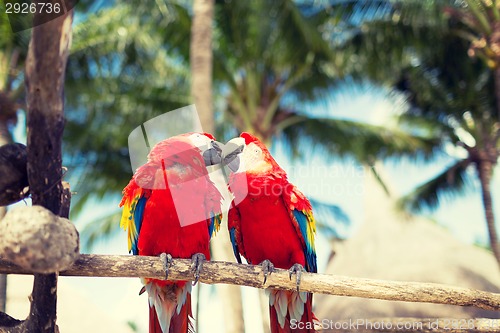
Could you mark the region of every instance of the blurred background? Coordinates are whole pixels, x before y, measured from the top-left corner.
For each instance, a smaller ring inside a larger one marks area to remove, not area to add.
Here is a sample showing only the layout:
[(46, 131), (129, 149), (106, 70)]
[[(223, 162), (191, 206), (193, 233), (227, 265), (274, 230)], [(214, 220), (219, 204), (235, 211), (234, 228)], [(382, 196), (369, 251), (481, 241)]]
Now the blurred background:
[[(497, 170), (500, 151), (500, 4), (495, 0), (345, 0), (167, 1), (163, 0), (97, 1), (80, 0), (74, 9), (73, 42), (66, 72), (64, 161), (73, 193), (71, 217), (80, 231), (83, 253), (127, 254), (126, 233), (119, 229), (121, 191), (132, 175), (127, 139), (132, 130), (152, 118), (195, 102), (205, 131), (214, 133), (223, 143), (243, 131), (253, 132), (269, 145), (279, 164), (287, 171), (291, 180), (311, 199), (318, 224), (317, 244), (319, 272), (369, 278), (442, 283), (500, 293), (500, 249), (497, 224), (500, 202), (500, 177)], [(147, 296), (137, 296), (141, 287), (139, 279), (59, 278), (58, 323), (62, 332), (147, 332)], [(198, 332), (267, 332), (267, 302), (262, 291), (246, 288), (201, 285), (193, 290)], [(12, 33), (2, 2), (0, 14), (0, 144), (26, 141), (24, 69), (30, 30)], [(321, 319), (404, 317), (499, 318), (499, 314), (476, 309), (438, 305), (392, 302), (317, 295), (314, 304), (316, 316)], [(1, 276), (0, 281), (0, 309), (21, 320), (28, 315), (31, 277)], [(212, 245), (213, 260), (233, 260), (223, 230)], [(197, 45), (192, 35), (212, 36), (212, 48)], [(213, 61), (208, 71), (199, 70), (199, 57)], [(194, 12), (205, 20), (194, 24)]]

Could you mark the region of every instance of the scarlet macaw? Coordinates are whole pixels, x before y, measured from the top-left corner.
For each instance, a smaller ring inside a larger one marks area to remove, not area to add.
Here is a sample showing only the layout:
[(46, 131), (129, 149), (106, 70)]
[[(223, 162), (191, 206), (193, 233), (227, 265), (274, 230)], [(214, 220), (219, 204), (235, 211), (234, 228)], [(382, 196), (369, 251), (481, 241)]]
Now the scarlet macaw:
[(316, 254), (314, 245), (315, 223), (310, 202), (295, 186), (288, 181), (286, 172), (279, 166), (263, 143), (250, 133), (242, 133), (240, 137), (230, 140), (223, 149), (223, 161), (232, 171), (229, 177), (229, 188), (235, 197), (228, 213), (228, 227), (236, 260), (241, 263), (240, 254), (252, 265), (262, 264), (264, 272), (264, 282), (275, 266), (284, 269), (289, 269), (290, 275), (297, 274), (297, 292), (273, 290), (265, 290), (269, 295), (271, 332), (314, 332), (314, 316), (312, 312), (312, 293), (299, 292), (300, 276), (303, 269), (309, 272), (317, 272)]
[[(168, 275), (168, 262), (172, 257), (193, 259), (196, 281), (204, 258), (210, 259), (209, 242), (212, 235), (219, 229), (221, 220), (221, 195), (209, 178), (206, 166), (218, 163), (220, 159), (220, 148), (216, 145), (212, 135), (204, 133), (188, 133), (167, 139), (157, 144), (149, 153), (147, 163), (137, 169), (129, 184), (125, 187), (120, 205), (124, 207), (120, 226), (128, 231), (128, 250), (135, 255), (155, 256), (166, 253), (166, 267)], [(191, 308), (191, 283), (184, 281), (169, 281), (143, 278), (144, 287), (141, 292), (147, 291), (149, 302), (149, 333), (193, 332)]]

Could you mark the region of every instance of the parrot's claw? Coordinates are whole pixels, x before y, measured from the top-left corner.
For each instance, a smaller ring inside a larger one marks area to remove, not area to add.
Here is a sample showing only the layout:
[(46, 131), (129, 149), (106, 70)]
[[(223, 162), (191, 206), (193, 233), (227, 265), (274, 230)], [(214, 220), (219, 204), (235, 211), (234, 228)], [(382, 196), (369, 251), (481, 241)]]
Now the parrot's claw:
[(204, 254), (200, 253), (197, 253), (192, 256), (191, 261), (192, 259), (192, 264), (191, 268), (194, 272), (194, 276), (195, 278), (192, 284), (194, 286), (198, 282), (202, 268), (203, 264), (206, 260), (206, 258)]
[(173, 258), (170, 254), (162, 253), (161, 252), (160, 257), (162, 260), (163, 264), (163, 268), (165, 272), (165, 279), (168, 280), (169, 270), (173, 260)]
[(299, 290), (301, 279), (302, 272), (306, 271), (305, 270), (304, 268), (301, 264), (295, 263), (289, 270), (288, 269), (290, 281), (291, 279), (293, 274), (296, 274), (296, 284), (297, 292), (299, 292)]
[(275, 268), (271, 261), (267, 260), (262, 261), (260, 264), (262, 267), (262, 269), (264, 276), (263, 286), (265, 284), (269, 275), (274, 272)]

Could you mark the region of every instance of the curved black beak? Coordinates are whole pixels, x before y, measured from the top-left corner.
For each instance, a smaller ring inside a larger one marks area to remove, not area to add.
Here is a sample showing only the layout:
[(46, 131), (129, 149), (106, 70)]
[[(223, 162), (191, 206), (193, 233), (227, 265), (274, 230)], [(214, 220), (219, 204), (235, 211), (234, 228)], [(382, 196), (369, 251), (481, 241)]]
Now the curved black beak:
[(210, 166), (214, 165), (219, 164), (222, 162), (222, 147), (224, 147), (225, 146), (221, 143), (216, 141), (212, 141), (211, 143), (211, 147), (203, 152), (203, 158), (206, 166)]
[(238, 145), (234, 143), (230, 142), (228, 142), (224, 147), (222, 154), (222, 161), (223, 165), (227, 165), (232, 172), (236, 172), (239, 168), (240, 163), (239, 154), (243, 151), (244, 147), (244, 145)]

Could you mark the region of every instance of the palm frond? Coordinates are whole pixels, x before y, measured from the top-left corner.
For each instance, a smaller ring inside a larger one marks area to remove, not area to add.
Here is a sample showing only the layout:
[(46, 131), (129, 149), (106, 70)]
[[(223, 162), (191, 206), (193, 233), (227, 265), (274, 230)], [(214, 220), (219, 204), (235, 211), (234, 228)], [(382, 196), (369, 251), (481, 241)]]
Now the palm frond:
[[(340, 22), (334, 15), (326, 33), (332, 33), (333, 38), (330, 38), (336, 50), (336, 61), (344, 65), (344, 73), (359, 78), (368, 78), (392, 85), (402, 69), (414, 64), (420, 55), (427, 54), (430, 50), (429, 45), (439, 45), (443, 33), (447, 32), (447, 21), (443, 14), (444, 5), (452, 5), (453, 1), (441, 0), (418, 1), (398, 0), (389, 0), (385, 1), (356, 1), (357, 5), (349, 8), (348, 13), (353, 16), (345, 16)], [(332, 7), (334, 12), (338, 7), (341, 11), (347, 1), (335, 1)], [(363, 15), (364, 11), (371, 15)]]
[(115, 235), (120, 231), (119, 224), (120, 219), (121, 215), (121, 211), (117, 211), (98, 219), (97, 219), (87, 224), (80, 232), (80, 236), (82, 247), (85, 251), (90, 251), (95, 245), (97, 241), (102, 241), (106, 240)]
[[(489, 21), (488, 12), (488, 6), (485, 1), (473, 0), (466, 0), (467, 7), (472, 15), (470, 15), (474, 18), (473, 22), (468, 23), (471, 27), (480, 31), (483, 33), (487, 34), (491, 33), (493, 28)], [(494, 1), (492, 7), (496, 7), (496, 3)]]
[(327, 1), (326, 5), (330, 13), (329, 21), (333, 26), (337, 26), (341, 24), (358, 25), (364, 22), (383, 18), (393, 6), (392, 1), (384, 0), (361, 1), (353, 0), (335, 0), (331, 1)]
[[(87, 15), (75, 25), (71, 53), (87, 52), (93, 52), (103, 55), (114, 53), (122, 53), (132, 46), (137, 49), (148, 50), (148, 54), (155, 53), (159, 46), (162, 48), (166, 47), (177, 55), (182, 55), (184, 50), (188, 48), (190, 17), (187, 9), (181, 1), (132, 1), (116, 3), (112, 6), (104, 6), (92, 15)], [(142, 61), (138, 57), (136, 61)]]
[(447, 197), (450, 198), (462, 194), (469, 184), (467, 170), (471, 163), (467, 158), (463, 160), (459, 160), (445, 169), (445, 170), (432, 179), (420, 186), (410, 193), (398, 200), (398, 207), (407, 211), (414, 212), (421, 212), (427, 209), (431, 211), (436, 209), (440, 204), (442, 199)]
[(250, 127), (252, 121), (261, 116), (255, 116), (256, 106), (268, 111), (263, 121), (264, 127), (268, 127), (277, 105), (287, 96), (293, 95), (308, 100), (316, 98), (333, 83), (327, 66), (334, 55), (322, 31), (322, 27), (328, 20), (328, 9), (309, 3), (299, 3), (289, 0), (265, 1), (217, 2), (215, 15), (216, 19), (214, 53), (217, 59), (214, 66), (214, 80), (219, 83), (223, 82), (222, 89), (229, 99), (228, 113), (235, 114), (246, 123), (239, 126), (241, 130)]
[(405, 112), (397, 117), (398, 124), (402, 129), (412, 133), (416, 133), (424, 137), (440, 137), (442, 142), (447, 141), (453, 143), (460, 141), (456, 136), (453, 128), (449, 123), (449, 118), (445, 117), (440, 118), (422, 114), (417, 112)]
[(322, 202), (314, 199), (310, 199), (316, 221), (318, 232), (328, 237), (338, 239), (346, 239), (346, 230), (352, 222), (344, 210), (339, 206)]
[(382, 188), (386, 195), (390, 197), (391, 193), (388, 186), (387, 186), (386, 182), (384, 182), (383, 178), (379, 171), (377, 169), (375, 165), (371, 165), (370, 170), (373, 176), (376, 181)]
[(386, 127), (357, 122), (352, 120), (325, 118), (318, 118), (301, 115), (296, 115), (290, 118), (290, 125), (282, 130), (283, 137), (293, 156), (297, 157), (302, 153), (307, 155), (310, 151), (309, 144), (326, 152), (331, 156), (341, 157), (350, 156), (363, 163), (369, 164), (376, 158), (411, 156), (416, 158), (431, 159), (440, 145), (440, 138), (420, 136), (405, 132), (399, 129), (391, 129)]

